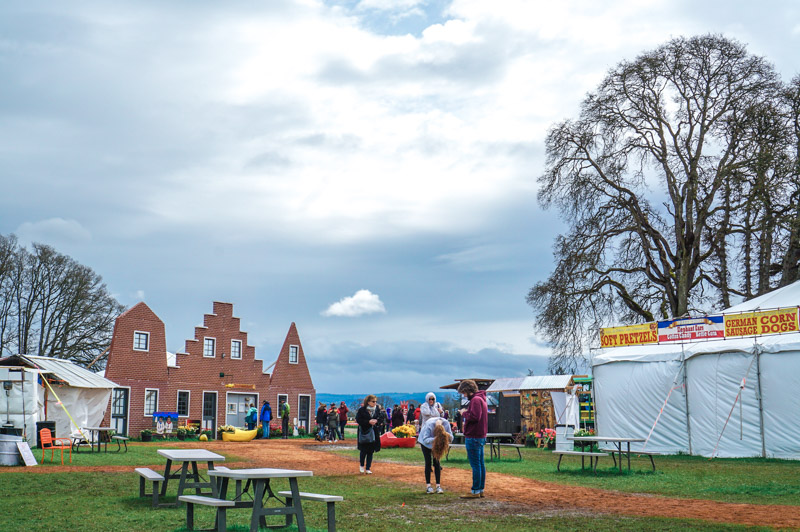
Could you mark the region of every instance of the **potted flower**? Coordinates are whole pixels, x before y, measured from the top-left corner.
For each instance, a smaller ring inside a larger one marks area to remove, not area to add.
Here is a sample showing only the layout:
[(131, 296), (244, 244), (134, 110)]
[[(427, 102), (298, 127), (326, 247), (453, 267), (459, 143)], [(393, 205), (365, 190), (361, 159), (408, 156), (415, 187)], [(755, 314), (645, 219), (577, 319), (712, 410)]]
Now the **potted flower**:
[(177, 438), (180, 440), (185, 440), (187, 435), (187, 430), (183, 427), (178, 427), (176, 431)]
[(152, 437), (153, 431), (149, 429), (145, 429), (140, 432), (140, 438), (142, 442), (148, 442), (152, 441)]
[(528, 447), (536, 447), (537, 445), (537, 438), (538, 438), (537, 434), (533, 431), (529, 431), (526, 436), (525, 441), (525, 446)]

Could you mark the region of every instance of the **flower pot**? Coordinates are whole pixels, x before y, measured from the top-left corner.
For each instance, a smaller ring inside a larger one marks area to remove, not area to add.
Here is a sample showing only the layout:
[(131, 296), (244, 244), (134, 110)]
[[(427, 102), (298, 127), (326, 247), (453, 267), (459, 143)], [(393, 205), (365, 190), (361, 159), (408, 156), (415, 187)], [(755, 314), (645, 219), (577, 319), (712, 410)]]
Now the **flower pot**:
[(150, 433), (141, 433), (140, 436), (141, 441), (144, 442), (148, 442), (152, 441), (152, 434)]
[(177, 433), (177, 438), (182, 441), (186, 439), (186, 434), (184, 433)]

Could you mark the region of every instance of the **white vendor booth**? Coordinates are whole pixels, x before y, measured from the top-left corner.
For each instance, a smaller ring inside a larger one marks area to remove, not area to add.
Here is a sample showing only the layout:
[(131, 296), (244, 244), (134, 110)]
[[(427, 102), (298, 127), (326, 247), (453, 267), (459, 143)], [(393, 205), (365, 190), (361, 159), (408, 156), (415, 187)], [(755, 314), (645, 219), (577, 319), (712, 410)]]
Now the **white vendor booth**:
[[(789, 332), (784, 334), (731, 338), (683, 343), (659, 344), (600, 349), (592, 359), (597, 434), (649, 439), (645, 444), (635, 444), (630, 448), (657, 453), (684, 453), (703, 456), (736, 457), (759, 456), (800, 460), (800, 439), (796, 435), (800, 422), (800, 332)], [(724, 315), (800, 306), (800, 281), (723, 311)]]
[[(4, 387), (0, 392), (0, 424), (8, 424), (23, 430), (23, 435), (31, 447), (36, 446), (36, 422), (41, 421), (55, 421), (56, 437), (67, 437), (76, 429), (65, 412), (65, 408), (80, 427), (101, 425), (113, 388), (118, 387), (115, 383), (66, 360), (30, 355), (15, 355), (0, 359), (0, 381), (10, 384), (7, 395)], [(49, 379), (52, 393), (41, 379)], [(59, 398), (64, 405), (58, 404)]]

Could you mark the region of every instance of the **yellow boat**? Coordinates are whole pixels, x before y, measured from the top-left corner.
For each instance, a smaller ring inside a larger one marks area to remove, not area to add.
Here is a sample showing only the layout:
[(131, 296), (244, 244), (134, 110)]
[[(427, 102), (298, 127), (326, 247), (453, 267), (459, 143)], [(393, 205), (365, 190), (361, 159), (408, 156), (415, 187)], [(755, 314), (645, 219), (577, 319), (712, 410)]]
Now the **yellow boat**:
[(228, 432), (222, 432), (222, 440), (225, 441), (243, 442), (250, 441), (255, 438), (258, 430), (242, 430), (236, 429), (234, 433)]

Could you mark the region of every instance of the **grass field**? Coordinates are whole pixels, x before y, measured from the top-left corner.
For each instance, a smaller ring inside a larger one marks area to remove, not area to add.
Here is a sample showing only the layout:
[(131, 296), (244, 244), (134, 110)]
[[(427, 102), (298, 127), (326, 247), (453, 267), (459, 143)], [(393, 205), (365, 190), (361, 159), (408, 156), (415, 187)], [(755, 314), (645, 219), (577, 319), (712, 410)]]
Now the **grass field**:
[[(422, 464), (420, 449), (385, 449), (376, 455), (376, 476), (316, 476), (304, 479), (301, 490), (342, 495), (345, 501), (337, 504), (337, 527), (343, 531), (360, 531), (422, 529), (426, 531), (525, 531), (712, 530), (764, 530), (768, 529), (677, 519), (610, 516), (563, 510), (534, 511), (527, 506), (484, 499), (477, 503), (458, 499), (458, 493), (449, 491), (442, 495), (425, 495), (421, 481), (417, 484), (399, 483), (380, 477), (380, 461)], [(638, 459), (633, 464), (634, 472), (617, 475), (610, 462), (595, 476), (588, 471), (582, 472), (577, 458), (561, 465), (566, 471), (555, 473), (555, 459), (550, 453), (535, 449), (523, 449), (524, 461), (520, 462), (507, 456), (500, 462), (487, 462), (487, 470), (545, 481), (621, 491), (750, 503), (800, 505), (800, 483), (797, 463), (777, 460), (713, 460), (684, 456), (656, 457), (657, 472), (649, 472), (649, 461)], [(48, 460), (37, 473), (17, 472), (0, 474), (0, 531), (68, 530), (83, 527), (101, 531), (132, 530), (184, 531), (185, 508), (151, 510), (149, 498), (138, 498), (138, 476), (130, 471), (110, 472), (45, 472), (53, 466)], [(128, 453), (82, 453), (73, 456), (73, 466), (162, 466), (164, 461), (157, 453), (158, 446), (131, 445)], [(304, 511), (309, 530), (325, 530), (325, 504), (304, 503)], [(229, 510), (229, 530), (248, 530), (249, 509)], [(469, 468), (464, 452), (454, 450), (444, 468)], [(213, 520), (213, 509), (198, 508), (195, 522), (198, 527), (211, 527)], [(228, 462), (246, 462), (245, 458), (223, 452)], [(272, 489), (288, 489), (288, 481), (278, 481)], [(354, 450), (335, 450), (346, 455), (355, 455)], [(334, 450), (334, 446), (318, 446), (319, 449)], [(42, 452), (34, 450), (38, 461)]]
[[(548, 451), (537, 449), (522, 449), (524, 460), (518, 462), (516, 453), (504, 449), (502, 461), (486, 461), (487, 473), (497, 472), (544, 481), (628, 492), (658, 494), (672, 497), (704, 499), (755, 504), (800, 505), (800, 463), (795, 461), (754, 458), (750, 459), (716, 459), (688, 456), (654, 456), (657, 470), (653, 472), (647, 457), (632, 458), (632, 471), (628, 473), (626, 464), (623, 468), (623, 474), (619, 475), (610, 458), (602, 458), (596, 477), (588, 468), (582, 472), (579, 457), (564, 457), (560, 472), (555, 471), (557, 459)], [(381, 460), (423, 464), (422, 455), (418, 448), (412, 449), (382, 449), (375, 457)], [(443, 466), (469, 469), (465, 451), (454, 449)], [(358, 456), (357, 450), (338, 451), (351, 456)]]

